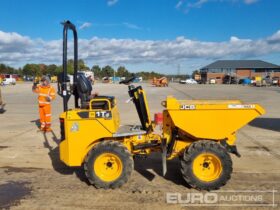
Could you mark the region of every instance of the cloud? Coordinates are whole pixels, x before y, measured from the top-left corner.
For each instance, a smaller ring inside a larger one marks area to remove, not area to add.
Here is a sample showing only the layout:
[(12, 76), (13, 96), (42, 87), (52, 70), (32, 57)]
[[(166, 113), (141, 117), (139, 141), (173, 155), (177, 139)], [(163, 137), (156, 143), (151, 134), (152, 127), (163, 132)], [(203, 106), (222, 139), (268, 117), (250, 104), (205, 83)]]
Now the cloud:
[(140, 30), (144, 29), (142, 30), (148, 30), (150, 29), (143, 28), (135, 24), (127, 22), (123, 22), (121, 23), (95, 23), (95, 26), (104, 27), (118, 27), (120, 29), (124, 27), (128, 28), (129, 29)]
[(209, 0), (198, 0), (192, 3), (189, 3), (188, 6), (190, 8), (201, 8), (203, 4), (205, 4), (209, 2)]
[(142, 28), (134, 24), (126, 22), (121, 23), (126, 27), (130, 29), (140, 30)]
[(184, 1), (185, 0), (179, 0), (176, 5), (175, 8), (178, 9), (183, 5)]
[(92, 26), (92, 23), (89, 22), (85, 22), (78, 28), (82, 30), (83, 29), (88, 28)]
[(248, 5), (253, 4), (258, 2), (260, 0), (188, 0), (190, 1), (182, 0), (178, 0), (176, 5), (175, 6), (176, 9), (184, 11), (186, 13), (187, 13), (191, 10), (189, 9), (195, 8), (197, 9), (202, 7), (204, 4), (209, 3), (234, 3), (241, 2)]
[(118, 1), (119, 0), (108, 0), (107, 3), (108, 6), (111, 6), (115, 5)]
[(252, 4), (258, 2), (260, 0), (244, 0), (244, 3), (247, 4)]
[(13, 50), (18, 48), (23, 51), (26, 51), (25, 47), (26, 47), (32, 44), (32, 40), (29, 37), (20, 35), (20, 34), (14, 32), (10, 33), (5, 33), (7, 32), (0, 31), (0, 51), (2, 50), (6, 52), (9, 51), (13, 51)]
[[(127, 39), (113, 39), (93, 37), (89, 39), (79, 39), (79, 58), (83, 59), (90, 65), (95, 64), (104, 65), (108, 64), (113, 65), (144, 64), (149, 63), (165, 65), (168, 64), (175, 64), (183, 62), (189, 62), (202, 59), (209, 59), (213, 60), (217, 59), (246, 58), (255, 58), (261, 56), (271, 55), (275, 53), (280, 53), (280, 30), (270, 36), (258, 40), (242, 39), (232, 35), (228, 41), (216, 42), (209, 42), (189, 39), (181, 36), (173, 40), (149, 40)], [(62, 50), (62, 39), (48, 41), (40, 39), (33, 39), (19, 34), (0, 31), (0, 63), (5, 63), (14, 66), (19, 66), (26, 63), (50, 63), (61, 64)], [(69, 45), (69, 59), (73, 54), (72, 45)]]

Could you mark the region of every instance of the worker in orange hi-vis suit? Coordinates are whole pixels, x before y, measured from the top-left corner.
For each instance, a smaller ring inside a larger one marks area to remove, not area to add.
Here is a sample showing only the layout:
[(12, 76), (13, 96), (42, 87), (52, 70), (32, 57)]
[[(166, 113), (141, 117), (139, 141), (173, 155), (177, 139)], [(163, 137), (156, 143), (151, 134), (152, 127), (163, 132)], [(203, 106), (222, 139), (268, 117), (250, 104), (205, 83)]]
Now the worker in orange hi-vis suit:
[(50, 80), (47, 76), (43, 76), (41, 80), (41, 84), (36, 84), (35, 82), (32, 88), (33, 92), (38, 94), (39, 113), (40, 115), (40, 130), (46, 132), (47, 132), (51, 131), (51, 100), (52, 102), (55, 98), (56, 97), (55, 90), (50, 84)]

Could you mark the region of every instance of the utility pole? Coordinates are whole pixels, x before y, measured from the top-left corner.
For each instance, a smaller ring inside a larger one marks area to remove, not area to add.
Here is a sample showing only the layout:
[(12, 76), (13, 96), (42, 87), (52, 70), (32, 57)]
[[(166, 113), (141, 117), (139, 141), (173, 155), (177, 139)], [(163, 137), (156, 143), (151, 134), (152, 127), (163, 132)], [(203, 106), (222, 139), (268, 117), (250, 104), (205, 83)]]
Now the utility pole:
[(177, 67), (177, 75), (179, 78), (181, 73), (180, 72), (180, 64), (178, 64)]
[(115, 69), (113, 69), (113, 73), (114, 71), (113, 76), (113, 83), (115, 83)]

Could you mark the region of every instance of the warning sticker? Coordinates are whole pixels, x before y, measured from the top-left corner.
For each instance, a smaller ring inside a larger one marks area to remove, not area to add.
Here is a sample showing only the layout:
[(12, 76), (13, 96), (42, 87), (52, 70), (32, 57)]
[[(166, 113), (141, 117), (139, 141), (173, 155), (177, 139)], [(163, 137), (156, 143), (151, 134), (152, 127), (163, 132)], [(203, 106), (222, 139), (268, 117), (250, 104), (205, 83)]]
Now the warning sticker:
[(230, 109), (254, 109), (255, 107), (255, 105), (253, 104), (229, 104), (228, 107)]

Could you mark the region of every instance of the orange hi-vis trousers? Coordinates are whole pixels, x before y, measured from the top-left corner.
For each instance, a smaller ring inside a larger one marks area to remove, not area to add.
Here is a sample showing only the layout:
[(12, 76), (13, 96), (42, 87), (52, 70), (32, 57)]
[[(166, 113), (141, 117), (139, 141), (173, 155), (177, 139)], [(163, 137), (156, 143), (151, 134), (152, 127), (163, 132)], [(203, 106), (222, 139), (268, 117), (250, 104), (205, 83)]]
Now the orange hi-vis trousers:
[[(51, 123), (51, 101), (55, 99), (55, 90), (51, 85), (45, 86), (40, 85), (33, 89), (33, 92), (37, 93), (38, 95), (39, 110), (40, 118), (41, 130), (48, 129), (50, 129)], [(49, 100), (46, 99), (49, 98)]]
[(51, 124), (51, 105), (49, 104), (45, 104), (47, 105), (39, 105), (40, 122), (41, 128), (41, 129), (45, 129), (50, 128)]

